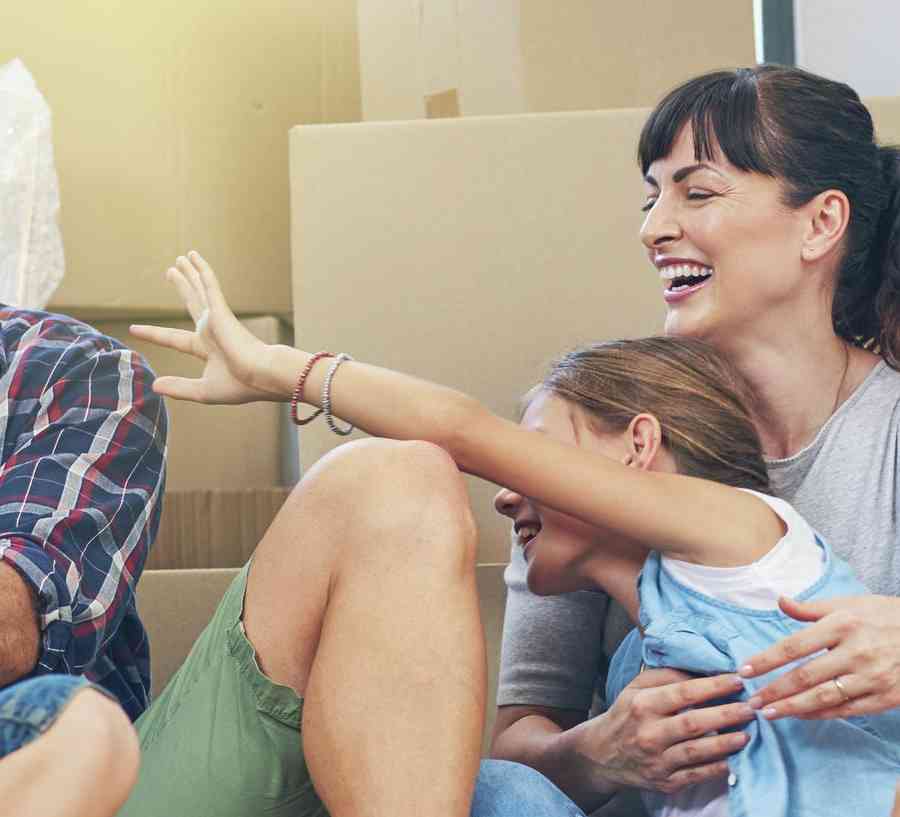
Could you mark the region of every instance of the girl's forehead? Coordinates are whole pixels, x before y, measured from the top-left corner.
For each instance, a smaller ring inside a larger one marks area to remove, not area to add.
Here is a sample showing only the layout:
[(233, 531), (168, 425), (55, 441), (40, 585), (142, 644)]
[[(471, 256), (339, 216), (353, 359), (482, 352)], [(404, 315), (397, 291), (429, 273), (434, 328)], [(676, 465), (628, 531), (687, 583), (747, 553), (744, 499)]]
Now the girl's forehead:
[(573, 406), (567, 401), (547, 389), (542, 388), (534, 391), (522, 415), (521, 425), (531, 430), (557, 434), (562, 430), (567, 428), (571, 434), (572, 424), (572, 412)]

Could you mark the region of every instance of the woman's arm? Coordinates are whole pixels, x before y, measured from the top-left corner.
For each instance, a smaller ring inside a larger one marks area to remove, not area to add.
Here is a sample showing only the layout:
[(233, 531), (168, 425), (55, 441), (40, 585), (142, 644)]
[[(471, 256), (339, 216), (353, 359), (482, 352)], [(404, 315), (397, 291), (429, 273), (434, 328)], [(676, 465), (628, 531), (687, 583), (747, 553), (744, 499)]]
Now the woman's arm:
[(544, 707), (511, 706), (499, 708), (492, 742), (492, 756), (517, 761), (532, 766), (554, 782), (586, 812), (599, 807), (623, 787), (639, 787), (671, 793), (689, 785), (724, 776), (729, 770), (725, 758), (744, 747), (748, 737), (742, 732), (711, 735), (707, 733), (745, 724), (753, 718), (753, 712), (744, 702), (687, 710), (734, 693), (742, 687), (736, 676), (728, 675), (686, 680), (689, 676), (673, 670), (646, 670), (627, 686), (608, 711), (588, 720), (583, 713)]
[[(462, 470), (510, 488), (560, 512), (682, 558), (712, 565), (747, 564), (765, 554), (781, 536), (781, 525), (772, 511), (752, 495), (715, 483), (678, 475), (641, 470), (532, 432), (494, 415), (475, 400), (457, 391), (365, 363), (346, 362), (332, 381), (333, 413), (376, 437), (429, 440), (448, 451)], [(160, 377), (153, 386), (160, 394), (206, 402), (229, 402), (247, 399), (289, 399), (299, 374), (311, 358), (307, 352), (284, 346), (263, 347), (249, 335), (227, 306), (214, 273), (197, 254), (179, 260), (178, 270), (168, 271), (199, 326), (195, 334), (135, 326), (135, 335), (206, 358), (207, 366), (200, 380)], [(318, 406), (330, 360), (315, 364), (305, 384), (304, 400)]]

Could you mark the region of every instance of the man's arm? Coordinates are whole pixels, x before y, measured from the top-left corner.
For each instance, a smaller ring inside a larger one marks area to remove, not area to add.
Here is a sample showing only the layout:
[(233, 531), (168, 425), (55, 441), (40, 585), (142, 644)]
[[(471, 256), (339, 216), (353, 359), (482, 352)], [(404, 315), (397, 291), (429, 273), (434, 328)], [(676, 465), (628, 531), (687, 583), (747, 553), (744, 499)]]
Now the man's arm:
[[(162, 402), (151, 390), (152, 374), (139, 356), (79, 323), (41, 313), (6, 310), (1, 312), (5, 369), (0, 369), (0, 396), (4, 401), (0, 417), (0, 565), (13, 588), (12, 596), (0, 595), (0, 656), (5, 649), (30, 671), (80, 673), (89, 669), (115, 636), (128, 609), (159, 520), (159, 503), (163, 486), (166, 419)], [(26, 608), (22, 596), (23, 586), (32, 595), (31, 618), (22, 626)], [(33, 661), (35, 615), (40, 634), (37, 661)], [(5, 610), (16, 599), (19, 616), (6, 617)]]
[(40, 643), (36, 596), (30, 587), (14, 568), (7, 564), (0, 562), (0, 641), (0, 688), (8, 685), (31, 672), (37, 663)]

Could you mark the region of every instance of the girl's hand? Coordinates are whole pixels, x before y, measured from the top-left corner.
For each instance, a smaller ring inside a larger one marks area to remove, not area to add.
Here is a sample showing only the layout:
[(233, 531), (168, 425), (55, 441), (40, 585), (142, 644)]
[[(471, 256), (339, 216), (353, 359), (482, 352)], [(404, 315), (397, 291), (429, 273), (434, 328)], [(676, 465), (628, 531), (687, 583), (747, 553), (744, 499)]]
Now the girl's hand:
[(134, 336), (163, 347), (174, 349), (204, 360), (206, 364), (200, 378), (165, 376), (156, 379), (152, 387), (156, 393), (178, 399), (204, 403), (233, 404), (262, 400), (279, 400), (284, 398), (259, 386), (257, 374), (266, 360), (271, 348), (253, 335), (236, 318), (225, 300), (214, 272), (198, 253), (192, 252), (177, 259), (176, 266), (167, 270), (166, 277), (178, 290), (196, 326), (194, 332), (157, 326), (134, 325), (129, 328)]
[(791, 716), (807, 719), (834, 718), (879, 713), (900, 705), (900, 599), (883, 595), (839, 598), (816, 602), (802, 603), (786, 598), (780, 599), (781, 610), (795, 619), (817, 623), (794, 634), (765, 651), (750, 658), (740, 674), (745, 677), (754, 677), (816, 653), (826, 652), (780, 677), (751, 698), (750, 703), (772, 719)]

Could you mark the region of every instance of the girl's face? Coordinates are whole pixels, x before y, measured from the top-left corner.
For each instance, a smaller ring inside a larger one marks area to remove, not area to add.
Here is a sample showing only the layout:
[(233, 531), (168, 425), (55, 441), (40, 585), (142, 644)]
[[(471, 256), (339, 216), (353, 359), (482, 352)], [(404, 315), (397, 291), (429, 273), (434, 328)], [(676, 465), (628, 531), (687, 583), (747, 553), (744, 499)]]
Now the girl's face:
[[(506, 489), (502, 489), (495, 497), (495, 507), (497, 511), (513, 520), (516, 544), (521, 547), (527, 564), (527, 581), (530, 591), (540, 595), (550, 595), (584, 589), (596, 589), (598, 582), (590, 577), (597, 574), (598, 561), (619, 558), (626, 552), (629, 560), (639, 565), (644, 555), (612, 541), (608, 533)], [(548, 391), (538, 391), (522, 417), (521, 425), (533, 431), (546, 434), (554, 439), (624, 462), (629, 457), (626, 434), (600, 432), (588, 419), (586, 413), (576, 406)]]
[(810, 278), (804, 272), (800, 254), (806, 223), (804, 209), (792, 210), (782, 203), (781, 182), (763, 174), (739, 171), (721, 155), (714, 160), (695, 160), (691, 127), (684, 127), (669, 155), (652, 163), (645, 177), (646, 217), (640, 233), (650, 259), (659, 272), (667, 309), (665, 333), (700, 337), (719, 345), (768, 335), (774, 327), (790, 325), (791, 313)]

